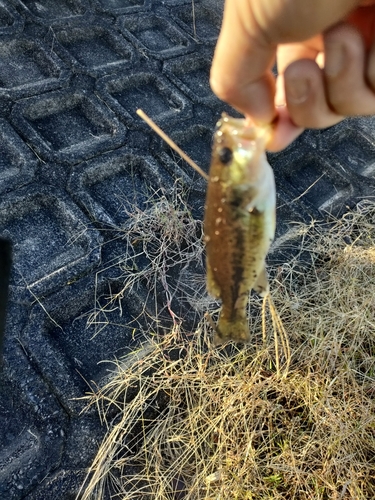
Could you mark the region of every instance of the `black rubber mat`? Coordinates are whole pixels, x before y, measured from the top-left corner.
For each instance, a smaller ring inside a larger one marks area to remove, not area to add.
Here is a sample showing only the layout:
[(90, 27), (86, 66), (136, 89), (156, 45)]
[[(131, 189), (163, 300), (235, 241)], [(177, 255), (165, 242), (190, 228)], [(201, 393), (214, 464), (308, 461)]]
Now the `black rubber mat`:
[[(107, 296), (121, 290), (122, 277), (110, 263), (123, 254), (126, 243), (113, 228), (125, 226), (129, 211), (144, 204), (151, 190), (171, 190), (178, 177), (189, 187), (188, 204), (193, 214), (201, 220), (206, 186), (204, 180), (174, 154), (134, 113), (141, 106), (207, 172), (209, 164), (212, 130), (223, 110), (232, 112), (213, 95), (209, 87), (209, 70), (222, 16), (216, 1), (194, 0), (194, 13), (191, 0), (0, 0), (0, 238), (12, 243), (13, 255), (4, 346), (4, 362), (0, 377), (0, 500), (38, 500), (73, 499), (104, 433), (95, 409), (81, 413), (84, 403), (79, 399), (106, 376), (108, 365), (99, 362), (121, 357), (139, 342), (131, 325), (147, 301), (147, 287), (119, 297), (120, 307), (102, 310), (102, 316), (92, 319), (94, 305), (105, 304)], [(375, 192), (375, 119), (349, 119), (329, 130), (305, 132), (290, 148), (269, 158), (275, 172), (278, 195), (278, 223), (275, 249), (269, 260), (282, 261), (288, 258), (288, 238), (295, 221), (322, 220), (327, 211), (339, 216), (350, 206)], [(6, 284), (10, 245), (0, 240), (1, 285)]]

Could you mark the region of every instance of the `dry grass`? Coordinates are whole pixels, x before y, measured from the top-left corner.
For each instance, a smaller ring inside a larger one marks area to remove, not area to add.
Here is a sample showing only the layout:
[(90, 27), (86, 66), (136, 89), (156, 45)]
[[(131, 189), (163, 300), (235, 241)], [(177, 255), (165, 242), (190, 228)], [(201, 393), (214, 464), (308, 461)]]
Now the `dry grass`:
[[(177, 321), (170, 334), (162, 338), (150, 335), (150, 340), (137, 352), (115, 363), (107, 384), (90, 397), (90, 405), (96, 405), (108, 432), (92, 465), (81, 494), (83, 499), (179, 499), (297, 500), (367, 499), (375, 497), (375, 203), (364, 202), (341, 220), (327, 227), (301, 226), (303, 263), (300, 255), (287, 264), (273, 270), (271, 289), (273, 300), (288, 334), (292, 355), (289, 360), (285, 349), (275, 350), (274, 325), (271, 313), (251, 315), (253, 343), (245, 348), (230, 345), (217, 349), (212, 347), (210, 330), (203, 318), (198, 331), (184, 335)], [(251, 308), (261, 313), (259, 299), (251, 298)]]
[[(213, 302), (205, 293), (204, 264), (204, 249), (202, 241), (202, 221), (193, 218), (190, 210), (185, 201), (186, 191), (177, 180), (171, 191), (167, 193), (162, 189), (147, 193), (147, 199), (142, 205), (132, 204), (124, 207), (124, 217), (126, 221), (123, 227), (115, 227), (117, 238), (123, 241), (123, 254), (109, 263), (108, 267), (114, 267), (122, 284), (121, 289), (107, 297), (103, 306), (98, 297), (95, 298), (95, 309), (89, 314), (88, 325), (95, 325), (95, 336), (107, 326), (106, 313), (117, 308), (122, 315), (122, 299), (140, 291), (142, 296), (147, 295), (144, 301), (144, 307), (140, 314), (143, 324), (148, 323), (154, 330), (167, 317), (175, 324), (180, 323), (180, 312), (188, 308), (198, 316)], [(137, 317), (133, 324), (138, 326)], [(98, 282), (101, 277), (96, 276)], [(138, 336), (143, 337), (141, 332)]]

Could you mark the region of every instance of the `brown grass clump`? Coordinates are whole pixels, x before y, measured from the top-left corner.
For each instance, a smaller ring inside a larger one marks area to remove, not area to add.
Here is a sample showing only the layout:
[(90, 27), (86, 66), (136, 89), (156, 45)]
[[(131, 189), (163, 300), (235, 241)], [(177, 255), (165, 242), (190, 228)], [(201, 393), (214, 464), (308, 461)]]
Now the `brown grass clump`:
[[(292, 354), (289, 360), (286, 349), (275, 349), (275, 314), (252, 314), (253, 344), (245, 348), (230, 345), (219, 349), (212, 348), (210, 328), (203, 319), (197, 331), (189, 335), (183, 335), (177, 323), (171, 333), (161, 339), (155, 336), (141, 349), (125, 359), (114, 363), (114, 370), (107, 384), (90, 397), (109, 429), (82, 489), (82, 499), (184, 499), (293, 500), (370, 499), (375, 497), (375, 203), (365, 202), (329, 227), (301, 226), (299, 232), (303, 242), (298, 257), (272, 271), (271, 294), (289, 339)], [(251, 309), (260, 309), (259, 300), (251, 298)]]

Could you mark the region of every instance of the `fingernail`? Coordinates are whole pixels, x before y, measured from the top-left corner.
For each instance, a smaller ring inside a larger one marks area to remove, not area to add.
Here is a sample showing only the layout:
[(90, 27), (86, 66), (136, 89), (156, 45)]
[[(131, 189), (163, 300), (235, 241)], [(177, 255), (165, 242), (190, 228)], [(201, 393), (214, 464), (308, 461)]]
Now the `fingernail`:
[(294, 104), (300, 104), (304, 102), (308, 97), (310, 90), (309, 80), (303, 79), (291, 79), (287, 81), (286, 89), (287, 101), (288, 101)]
[(325, 60), (324, 71), (327, 76), (332, 77), (336, 77), (343, 70), (345, 63), (346, 58), (345, 55), (345, 50), (342, 44), (337, 42), (326, 42), (325, 49)]

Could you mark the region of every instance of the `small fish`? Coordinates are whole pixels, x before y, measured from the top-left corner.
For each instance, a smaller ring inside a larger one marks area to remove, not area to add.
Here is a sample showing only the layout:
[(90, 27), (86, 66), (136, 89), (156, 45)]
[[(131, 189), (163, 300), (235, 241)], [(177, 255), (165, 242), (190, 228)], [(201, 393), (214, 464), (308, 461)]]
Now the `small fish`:
[(207, 279), (207, 287), (209, 294), (222, 300), (222, 307), (214, 338), (215, 346), (230, 340), (247, 343), (250, 337), (247, 315), (247, 308), (249, 293), (252, 289), (261, 294), (267, 293), (269, 289), (265, 266), (265, 259), (275, 233), (275, 218), (276, 195), (273, 171), (266, 158), (265, 145), (271, 134), (271, 128), (246, 125), (245, 119), (235, 119), (223, 114), (217, 126), (214, 138), (205, 209), (204, 228), (206, 249)]

